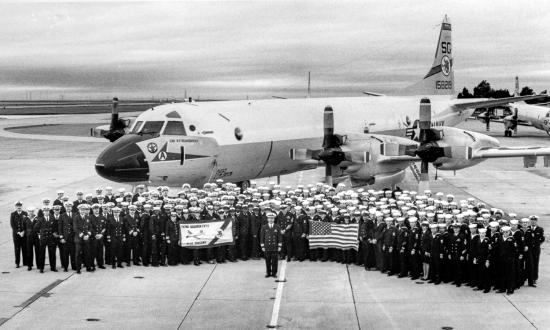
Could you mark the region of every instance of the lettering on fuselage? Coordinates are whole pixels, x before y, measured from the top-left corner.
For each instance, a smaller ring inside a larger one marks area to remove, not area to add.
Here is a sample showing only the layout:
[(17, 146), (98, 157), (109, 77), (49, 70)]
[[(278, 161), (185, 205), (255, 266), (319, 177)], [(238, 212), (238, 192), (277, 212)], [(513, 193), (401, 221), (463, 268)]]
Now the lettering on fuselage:
[(197, 143), (199, 142), (198, 139), (170, 139), (169, 142), (172, 143)]
[(440, 80), (436, 81), (436, 89), (443, 90), (452, 89), (452, 81), (438, 81)]
[(232, 171), (228, 171), (228, 169), (226, 168), (221, 168), (223, 169), (218, 169), (214, 177), (216, 179), (232, 176)]
[(431, 122), (431, 127), (444, 126), (444, 121), (434, 121), (436, 122)]

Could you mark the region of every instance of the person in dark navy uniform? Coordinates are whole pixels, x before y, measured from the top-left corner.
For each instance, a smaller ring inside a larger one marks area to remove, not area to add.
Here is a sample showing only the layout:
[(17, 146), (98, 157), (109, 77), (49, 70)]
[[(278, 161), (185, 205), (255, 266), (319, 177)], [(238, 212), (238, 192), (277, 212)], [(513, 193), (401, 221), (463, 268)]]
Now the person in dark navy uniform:
[(126, 231), (122, 217), (120, 215), (121, 209), (117, 207), (112, 208), (113, 214), (108, 220), (107, 240), (110, 242), (111, 254), (111, 263), (113, 269), (117, 268), (125, 268), (122, 266), (123, 256), (123, 244), (126, 239)]
[(104, 237), (106, 236), (107, 226), (107, 220), (103, 214), (100, 214), (100, 208), (99, 204), (95, 204), (92, 206), (93, 214), (89, 217), (91, 218), (93, 238), (91, 242), (92, 260), (92, 266), (96, 262), (99, 269), (105, 269), (104, 264)]
[[(51, 271), (57, 272), (56, 265), (56, 249), (57, 245), (56, 240), (54, 236), (54, 223), (49, 212), (51, 207), (45, 206), (42, 208), (43, 212), (43, 216), (39, 218), (36, 224), (34, 229), (38, 235), (39, 243), (39, 250), (37, 263), (37, 267), (40, 271), (40, 273), (44, 273), (45, 259), (46, 249), (47, 247), (49, 260)], [(55, 231), (57, 231), (56, 227)]]
[(16, 268), (19, 268), (21, 261), (26, 267), (28, 263), (26, 249), (27, 251), (25, 232), (26, 232), (25, 225), (25, 219), (28, 213), (22, 210), (22, 203), (19, 201), (15, 203), (16, 210), (10, 214), (10, 223), (12, 231), (12, 235), (14, 247), (15, 259)]
[(508, 226), (503, 226), (501, 229), (503, 234), (500, 251), (502, 263), (504, 274), (503, 273), (504, 280), (503, 284), (506, 291), (507, 295), (513, 294), (516, 287), (516, 283), (515, 278), (516, 274), (515, 263), (517, 259), (518, 252), (517, 247), (517, 243), (515, 240), (514, 236), (511, 235), (511, 228)]
[(539, 264), (541, 249), (541, 244), (545, 242), (544, 229), (538, 225), (538, 216), (532, 215), (534, 216), (530, 216), (531, 223), (531, 227), (533, 238), (533, 247), (531, 252), (533, 261), (533, 277), (535, 286), (538, 279)]
[(284, 259), (286, 256), (287, 261), (290, 261), (293, 256), (292, 235), (292, 227), (295, 220), (295, 216), (290, 210), (291, 204), (283, 204), (283, 210), (279, 213), (275, 222), (277, 223), (280, 228), (283, 235), (283, 246), (281, 250), (280, 255), (281, 259)]
[(531, 221), (527, 218), (523, 218), (521, 221), (521, 229), (523, 232), (524, 241), (523, 254), (523, 259), (521, 262), (521, 281), (522, 285), (527, 279), (529, 287), (537, 287), (534, 283), (533, 258), (532, 251), (534, 247), (534, 239), (533, 232), (530, 226)]
[(295, 258), (301, 262), (305, 260), (306, 248), (307, 240), (306, 242), (306, 237), (309, 232), (309, 219), (307, 215), (303, 212), (302, 207), (296, 205), (295, 210), (295, 215), (294, 222), (292, 228), (292, 246), (293, 244)]
[(271, 212), (267, 214), (268, 223), (261, 228), (260, 241), (261, 248), (264, 253), (265, 257), (266, 267), (266, 273), (265, 277), (276, 277), (278, 269), (278, 253), (280, 252), (282, 245), (282, 235), (279, 226), (275, 224), (275, 214)]
[(26, 239), (27, 267), (28, 271), (32, 270), (33, 264), (33, 253), (36, 259), (36, 263), (38, 266), (39, 249), (39, 245), (38, 236), (34, 228), (38, 220), (34, 207), (30, 207), (26, 209), (28, 214), (25, 218), (25, 235)]
[(75, 251), (74, 231), (73, 226), (74, 215), (72, 211), (72, 205), (71, 201), (64, 204), (66, 211), (63, 215), (62, 213), (59, 222), (59, 228), (58, 230), (61, 249), (60, 256), (61, 265), (65, 272), (68, 271), (69, 261), (71, 265), (72, 270), (76, 270)]
[(76, 265), (77, 274), (81, 274), (80, 270), (82, 266), (83, 262), (88, 272), (92, 271), (90, 247), (90, 243), (92, 232), (92, 227), (89, 215), (90, 208), (88, 204), (82, 204), (78, 206), (79, 213), (74, 216), (73, 223), (75, 247)]

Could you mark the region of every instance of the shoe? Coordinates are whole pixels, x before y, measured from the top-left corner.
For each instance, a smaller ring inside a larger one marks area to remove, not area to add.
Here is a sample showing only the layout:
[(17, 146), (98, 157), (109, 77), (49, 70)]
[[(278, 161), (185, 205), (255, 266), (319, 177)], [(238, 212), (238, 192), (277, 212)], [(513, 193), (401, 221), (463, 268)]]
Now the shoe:
[(160, 267), (158, 266), (160, 265), (156, 264), (151, 265), (154, 267)]
[(503, 293), (507, 291), (501, 289), (496, 292), (498, 293)]
[(461, 283), (457, 283), (456, 286), (457, 287), (461, 287)]
[(267, 278), (271, 276), (272, 275), (266, 274), (265, 277)]
[(403, 278), (407, 276), (405, 275), (402, 274), (398, 275), (398, 278)]
[(291, 260), (290, 256), (289, 258), (288, 256), (286, 259), (287, 262), (290, 262)]
[(20, 265), (16, 264), (16, 268), (20, 268)]
[(76, 271), (77, 274), (81, 274), (81, 271), (79, 270)]
[(40, 269), (40, 273), (44, 273), (44, 270), (42, 269)]
[(437, 281), (433, 284), (437, 285), (441, 284), (441, 281)]
[(209, 260), (208, 263), (210, 264), (214, 264), (214, 261), (213, 260)]
[(30, 271), (32, 270), (32, 267), (29, 266), (27, 270)]
[(483, 293), (489, 293), (490, 291), (490, 289), (487, 289), (483, 290)]
[(123, 264), (118, 264), (117, 267), (119, 268), (123, 268), (125, 267), (121, 265)]
[(276, 274), (272, 274), (271, 277), (276, 278), (277, 278), (277, 275)]
[(64, 268), (64, 272), (68, 272), (68, 269), (66, 268)]
[(129, 267), (131, 267), (131, 264), (128, 262), (126, 266)]
[(102, 265), (103, 266), (98, 266), (99, 269), (107, 269)]
[(537, 286), (534, 284), (530, 284), (527, 286), (536, 288)]
[(507, 291), (506, 295), (507, 294), (508, 295), (512, 295), (514, 292), (514, 290), (510, 291)]
[(112, 266), (112, 269), (116, 269), (116, 265), (114, 263)]
[[(149, 264), (143, 264), (144, 267), (149, 267)], [(187, 264), (189, 264), (189, 262), (184, 263)]]
[(141, 263), (139, 262), (135, 262), (134, 265), (137, 266), (141, 266)]

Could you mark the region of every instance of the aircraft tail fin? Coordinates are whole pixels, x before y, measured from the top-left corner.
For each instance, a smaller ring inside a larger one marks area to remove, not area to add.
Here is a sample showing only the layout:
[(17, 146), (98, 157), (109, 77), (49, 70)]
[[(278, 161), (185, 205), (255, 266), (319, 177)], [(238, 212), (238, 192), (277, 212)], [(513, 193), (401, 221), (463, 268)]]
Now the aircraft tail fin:
[(452, 54), (451, 31), (451, 24), (446, 14), (442, 22), (434, 60), (430, 70), (429, 71), (422, 80), (404, 89), (399, 95), (455, 95), (454, 82), (453, 59)]

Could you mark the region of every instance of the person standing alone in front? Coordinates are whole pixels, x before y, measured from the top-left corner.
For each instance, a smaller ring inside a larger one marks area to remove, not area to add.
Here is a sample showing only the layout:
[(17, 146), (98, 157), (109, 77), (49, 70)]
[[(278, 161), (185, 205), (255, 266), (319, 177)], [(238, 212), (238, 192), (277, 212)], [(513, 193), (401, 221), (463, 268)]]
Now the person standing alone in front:
[(274, 223), (275, 217), (275, 213), (269, 212), (267, 216), (268, 223), (261, 228), (260, 239), (260, 243), (262, 251), (264, 252), (266, 264), (266, 273), (265, 277), (276, 277), (277, 273), (278, 265), (278, 254), (281, 249), (282, 245), (282, 236), (280, 228)]

